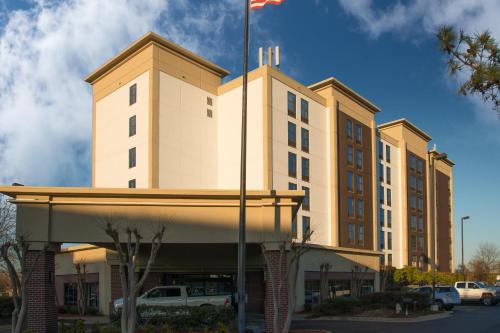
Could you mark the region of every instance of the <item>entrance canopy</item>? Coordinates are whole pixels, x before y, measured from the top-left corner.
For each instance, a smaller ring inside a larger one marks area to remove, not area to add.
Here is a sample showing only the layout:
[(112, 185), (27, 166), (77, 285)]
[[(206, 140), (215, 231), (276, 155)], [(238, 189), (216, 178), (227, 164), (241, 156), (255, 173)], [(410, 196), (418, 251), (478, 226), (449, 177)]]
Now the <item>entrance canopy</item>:
[[(125, 229), (130, 228), (137, 228), (143, 237), (142, 242), (149, 243), (155, 233), (163, 224), (166, 228), (163, 243), (237, 243), (238, 237), (239, 202), (239, 191), (227, 190), (175, 190), (139, 189), (72, 188), (8, 186), (0, 188), (0, 192), (12, 198), (11, 202), (17, 205), (17, 235), (31, 242), (107, 244), (113, 242), (104, 232), (107, 223), (111, 223), (121, 234), (121, 239), (125, 240)], [(279, 242), (291, 239), (291, 224), (304, 196), (303, 191), (247, 191), (247, 243)]]

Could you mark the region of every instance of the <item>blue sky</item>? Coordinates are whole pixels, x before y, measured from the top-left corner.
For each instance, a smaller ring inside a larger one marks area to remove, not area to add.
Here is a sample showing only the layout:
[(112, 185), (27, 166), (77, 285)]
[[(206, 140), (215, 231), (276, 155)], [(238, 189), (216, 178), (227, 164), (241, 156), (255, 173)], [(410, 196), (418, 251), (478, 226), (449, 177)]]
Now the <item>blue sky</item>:
[[(383, 111), (377, 115), (377, 123), (405, 117), (430, 134), (441, 151), (445, 151), (456, 164), (454, 171), (455, 223), (464, 215), (472, 216), (466, 227), (466, 253), (468, 257), (480, 241), (490, 241), (500, 246), (498, 234), (499, 219), (500, 181), (497, 170), (500, 163), (500, 119), (477, 99), (456, 95), (457, 83), (448, 77), (443, 56), (438, 50), (433, 32), (443, 22), (470, 31), (488, 29), (500, 40), (499, 1), (460, 0), (450, 1), (415, 0), (411, 1), (286, 0), (281, 7), (268, 6), (263, 11), (252, 13), (250, 54), (252, 67), (256, 67), (257, 47), (281, 46), (283, 72), (306, 84), (316, 82), (330, 76), (335, 76), (380, 107)], [(125, 1), (111, 0), (104, 2), (96, 0), (0, 1), (0, 99), (4, 101), (0, 107), (0, 183), (20, 182), (35, 185), (86, 186), (90, 184), (90, 148), (91, 108), (90, 88), (81, 80), (84, 76), (145, 32), (153, 30), (231, 70), (233, 76), (241, 74), (242, 0), (200, 1), (177, 0)], [(456, 242), (459, 246), (459, 224), (456, 224)], [(456, 254), (459, 261), (460, 248), (456, 245)]]

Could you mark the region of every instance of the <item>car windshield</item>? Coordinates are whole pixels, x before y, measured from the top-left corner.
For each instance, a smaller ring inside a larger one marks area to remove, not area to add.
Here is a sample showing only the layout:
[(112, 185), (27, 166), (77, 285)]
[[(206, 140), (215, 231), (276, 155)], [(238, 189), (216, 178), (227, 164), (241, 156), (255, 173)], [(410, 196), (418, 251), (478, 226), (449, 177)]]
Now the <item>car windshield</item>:
[(481, 282), (477, 282), (477, 283), (481, 288), (485, 288), (487, 285), (485, 283)]

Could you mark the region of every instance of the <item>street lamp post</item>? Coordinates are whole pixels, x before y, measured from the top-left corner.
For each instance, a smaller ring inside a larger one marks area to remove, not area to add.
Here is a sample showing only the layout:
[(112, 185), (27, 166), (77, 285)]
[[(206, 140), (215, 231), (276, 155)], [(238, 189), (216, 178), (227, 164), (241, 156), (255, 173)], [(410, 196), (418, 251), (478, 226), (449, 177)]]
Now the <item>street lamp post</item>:
[(430, 176), (431, 180), (431, 189), (430, 193), (431, 197), (430, 199), (432, 211), (431, 216), (431, 240), (432, 244), (431, 249), (431, 262), (433, 275), (433, 279), (432, 304), (435, 305), (436, 303), (435, 293), (436, 283), (436, 226), (437, 222), (436, 211), (436, 182), (435, 177), (436, 172), (435, 161), (443, 160), (447, 159), (447, 153), (438, 153), (434, 150), (432, 150), (429, 155), (430, 159), (430, 166), (431, 172)]
[(462, 271), (463, 279), (466, 280), (465, 274), (464, 255), (464, 239), (463, 226), (464, 220), (470, 219), (470, 216), (465, 216), (461, 218), (461, 243), (462, 267)]

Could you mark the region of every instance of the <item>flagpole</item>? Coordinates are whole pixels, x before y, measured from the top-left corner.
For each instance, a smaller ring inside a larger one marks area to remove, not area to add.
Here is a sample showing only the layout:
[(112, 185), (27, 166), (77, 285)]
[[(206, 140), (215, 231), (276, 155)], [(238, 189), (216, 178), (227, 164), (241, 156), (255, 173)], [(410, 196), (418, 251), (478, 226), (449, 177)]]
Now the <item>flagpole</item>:
[(249, 8), (250, 0), (245, 0), (245, 15), (244, 38), (244, 50), (243, 73), (242, 100), (242, 116), (241, 139), (241, 153), (240, 176), (240, 200), (239, 223), (238, 256), (237, 290), (238, 294), (238, 333), (244, 333), (246, 324), (245, 316), (246, 298), (245, 285), (246, 251), (246, 152), (247, 130), (247, 94), (248, 72), (248, 56), (249, 22)]

